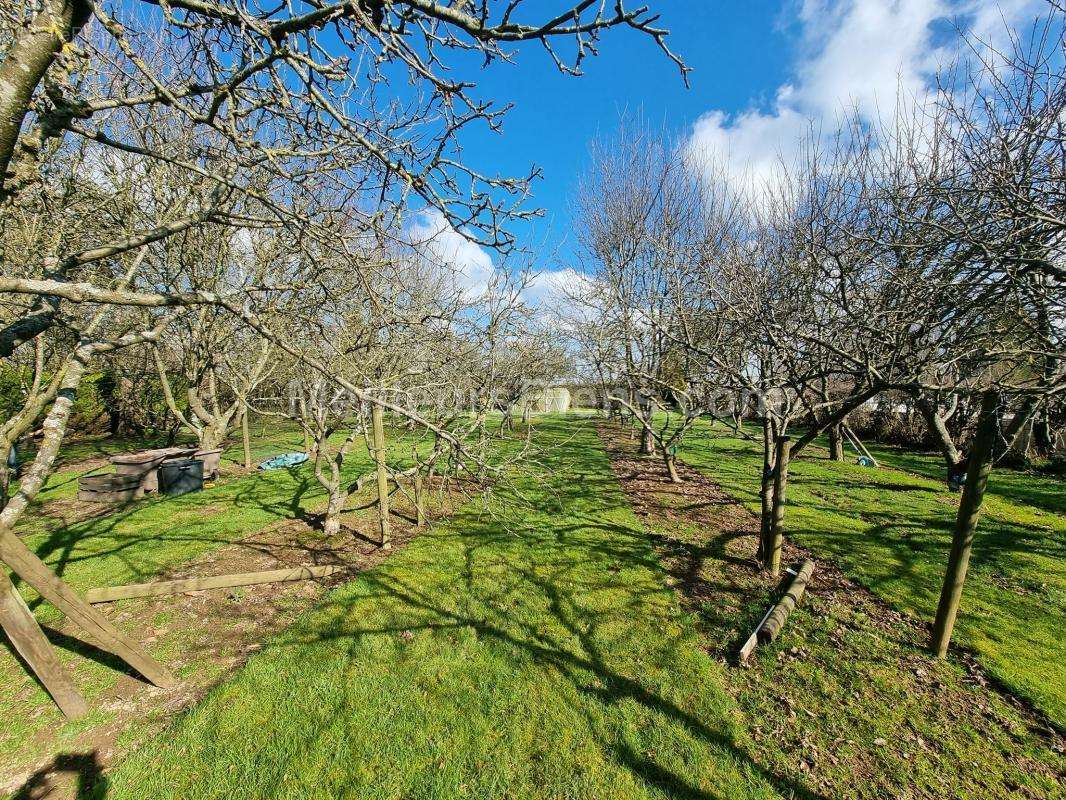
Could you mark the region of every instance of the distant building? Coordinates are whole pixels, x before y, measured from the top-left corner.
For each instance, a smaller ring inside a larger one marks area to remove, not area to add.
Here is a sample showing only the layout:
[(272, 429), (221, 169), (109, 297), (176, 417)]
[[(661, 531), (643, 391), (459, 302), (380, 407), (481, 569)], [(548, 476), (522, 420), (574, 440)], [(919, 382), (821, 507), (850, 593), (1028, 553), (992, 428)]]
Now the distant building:
[(528, 407), (532, 413), (564, 413), (569, 411), (571, 407), (571, 397), (570, 392), (566, 387), (556, 386), (551, 386), (533, 390), (524, 395), (519, 404), (522, 408)]

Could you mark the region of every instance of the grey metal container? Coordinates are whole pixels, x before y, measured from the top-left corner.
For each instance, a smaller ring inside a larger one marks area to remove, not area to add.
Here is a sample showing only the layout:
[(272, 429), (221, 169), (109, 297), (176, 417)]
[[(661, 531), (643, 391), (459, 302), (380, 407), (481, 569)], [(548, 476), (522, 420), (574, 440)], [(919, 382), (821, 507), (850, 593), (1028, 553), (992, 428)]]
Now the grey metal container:
[(204, 461), (199, 459), (171, 459), (162, 463), (158, 469), (158, 479), (159, 489), (162, 494), (173, 496), (203, 490), (203, 475)]

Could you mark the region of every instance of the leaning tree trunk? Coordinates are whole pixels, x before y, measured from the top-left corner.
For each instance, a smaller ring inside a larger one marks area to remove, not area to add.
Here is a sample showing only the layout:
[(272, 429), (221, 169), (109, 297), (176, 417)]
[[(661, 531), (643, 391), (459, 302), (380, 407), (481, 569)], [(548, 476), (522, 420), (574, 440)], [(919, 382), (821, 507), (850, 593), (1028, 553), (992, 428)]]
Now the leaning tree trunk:
[(942, 658), (946, 655), (959, 609), (977, 524), (989, 475), (991, 471), (993, 450), (997, 437), (999, 396), (994, 392), (987, 392), (984, 397), (976, 437), (968, 459), (968, 468), (954, 531), (950, 555), (934, 624), (930, 647), (937, 656)]
[(48, 0), (20, 35), (16, 35), (0, 65), (0, 179), (6, 189), (8, 169), (35, 91), (66, 42), (70, 41), (89, 17), (91, 6), (80, 0)]

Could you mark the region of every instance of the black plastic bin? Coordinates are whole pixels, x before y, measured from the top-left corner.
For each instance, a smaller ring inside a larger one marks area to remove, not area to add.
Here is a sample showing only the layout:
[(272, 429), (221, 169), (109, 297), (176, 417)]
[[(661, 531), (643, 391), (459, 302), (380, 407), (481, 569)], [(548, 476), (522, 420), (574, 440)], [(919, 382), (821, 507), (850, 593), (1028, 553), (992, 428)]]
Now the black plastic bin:
[(168, 460), (161, 463), (158, 469), (158, 484), (160, 493), (172, 496), (203, 490), (203, 460), (185, 458)]

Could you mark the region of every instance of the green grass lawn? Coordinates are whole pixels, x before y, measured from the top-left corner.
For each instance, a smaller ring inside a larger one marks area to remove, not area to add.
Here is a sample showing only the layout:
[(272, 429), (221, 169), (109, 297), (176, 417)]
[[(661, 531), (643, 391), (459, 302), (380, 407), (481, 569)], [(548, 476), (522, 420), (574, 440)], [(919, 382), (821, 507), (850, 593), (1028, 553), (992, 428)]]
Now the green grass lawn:
[[(63, 470), (53, 475), (37, 504), (28, 511), (15, 529), (25, 542), (73, 587), (80, 590), (149, 580), (167, 569), (240, 540), (276, 521), (293, 519), (324, 502), (325, 495), (308, 464), (297, 468), (254, 473), (225, 480), (200, 492), (177, 497), (152, 496), (103, 515), (72, 523), (44, 513), (41, 504), (74, 496), (78, 471)], [(62, 724), (61, 735), (72, 734), (102, 721), (96, 712), (80, 722), (61, 723), (61, 716), (49, 698), (6, 648), (0, 650), (0, 681), (6, 688), (0, 695), (0, 715), (9, 722), (0, 728), (0, 751), (11, 751), (25, 746), (35, 731), (49, 725)], [(75, 641), (57, 650), (79, 687), (90, 701), (119, 680), (113, 663), (85, 657)], [(253, 450), (264, 456), (302, 448), (302, 437), (293, 429), (281, 428), (257, 436)], [(56, 626), (62, 619), (61, 614), (13, 576), (39, 621), (46, 626)], [(374, 466), (366, 447), (358, 443), (346, 461), (345, 473), (352, 477), (368, 472)], [(389, 462), (396, 464), (409, 463), (413, 440), (396, 431), (390, 438)], [(34, 713), (28, 714), (23, 698), (29, 692)]]
[[(1036, 704), (1060, 728), (1066, 725), (1066, 648), (1061, 629), (1066, 610), (1066, 492), (1060, 479), (1006, 470), (993, 471), (975, 545), (955, 639), (975, 651), (986, 669), (1011, 690)], [(874, 452), (884, 466), (878, 469), (828, 461), (823, 450), (810, 449), (791, 464), (785, 534), (827, 558), (897, 608), (931, 622), (939, 595), (959, 496), (946, 490), (942, 466), (934, 456), (878, 447)], [(724, 429), (701, 421), (680, 450), (681, 458), (709, 475), (752, 509), (757, 509), (761, 444), (736, 437)]]
[(722, 667), (707, 658), (666, 580), (649, 538), (626, 504), (590, 422), (547, 418), (540, 423), (539, 441), (556, 446), (544, 455), (544, 465), (493, 496), (491, 515), (474, 503), (379, 566), (329, 595), (323, 605), (273, 640), (232, 680), (220, 686), (168, 732), (128, 758), (96, 791), (100, 798), (441, 798), (724, 798), (809, 796), (757, 767), (749, 759), (737, 708), (723, 688)]

